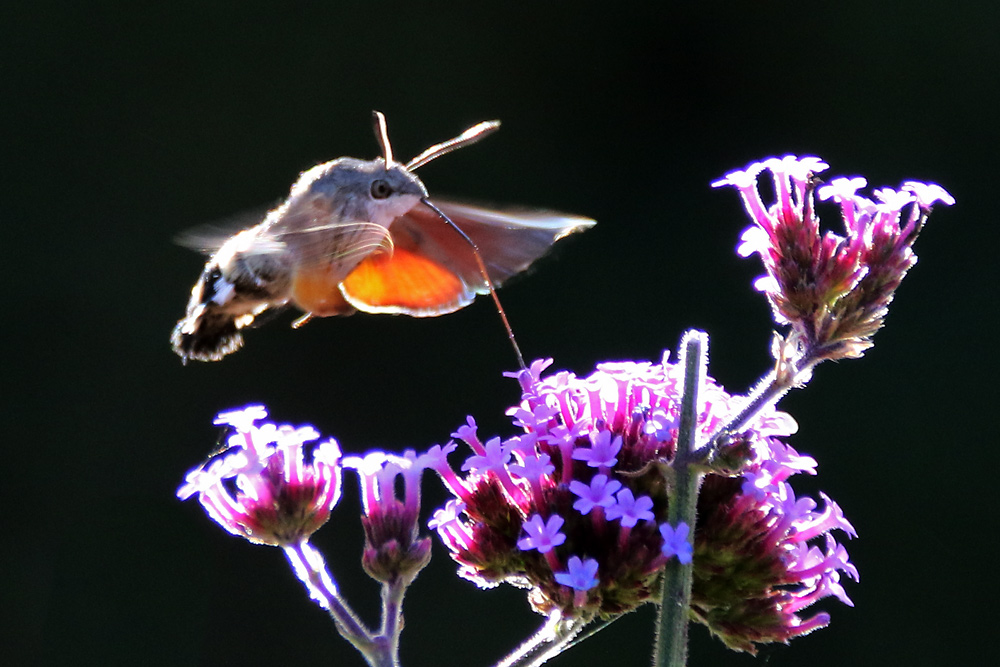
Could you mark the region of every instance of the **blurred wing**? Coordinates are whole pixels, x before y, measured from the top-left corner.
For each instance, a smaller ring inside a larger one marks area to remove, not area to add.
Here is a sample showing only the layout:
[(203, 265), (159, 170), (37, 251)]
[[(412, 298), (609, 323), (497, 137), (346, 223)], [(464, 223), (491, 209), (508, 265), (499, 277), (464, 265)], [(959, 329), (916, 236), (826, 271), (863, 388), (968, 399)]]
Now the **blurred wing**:
[(272, 207), (256, 207), (243, 212), (207, 223), (202, 223), (183, 231), (177, 235), (173, 239), (176, 244), (196, 251), (202, 254), (210, 255), (217, 251), (229, 238), (246, 229), (256, 226), (264, 220)]
[(298, 265), (309, 268), (335, 266), (345, 275), (359, 262), (367, 256), (378, 251), (392, 251), (393, 241), (386, 228), (372, 222), (330, 222), (317, 219), (316, 224), (276, 235), (275, 240), (292, 250), (295, 254)]
[(350, 265), (379, 248), (391, 251), (391, 242), (384, 227), (365, 221), (338, 221), (332, 214), (319, 212), (307, 218), (297, 217), (292, 225), (283, 215), (284, 205), (273, 207), (261, 207), (247, 210), (238, 214), (190, 228), (173, 237), (175, 243), (207, 255), (212, 255), (233, 237), (244, 231), (253, 230), (253, 249), (254, 253), (283, 252), (289, 249), (294, 250), (298, 264), (311, 268), (331, 261)]
[(392, 256), (392, 240), (386, 228), (376, 224), (367, 222), (326, 224), (321, 223), (281, 235), (282, 242), (290, 248), (296, 259), (293, 271), (291, 289), (292, 300), (305, 312), (320, 316), (338, 315), (353, 312), (354, 306), (346, 301), (339, 284), (369, 258)]
[[(344, 297), (357, 309), (369, 312), (403, 313), (415, 316), (434, 316), (454, 311), (470, 303), (477, 293), (484, 294), (488, 292), (471, 247), (462, 237), (434, 212), (418, 203), (413, 209), (393, 222), (390, 228), (394, 249), (391, 254), (376, 253), (363, 260), (341, 285)], [(587, 229), (596, 223), (592, 219), (549, 211), (524, 209), (496, 210), (434, 199), (434, 203), (462, 229), (479, 248), (491, 280), (497, 287), (511, 276), (524, 270), (547, 251), (554, 242), (569, 234)]]

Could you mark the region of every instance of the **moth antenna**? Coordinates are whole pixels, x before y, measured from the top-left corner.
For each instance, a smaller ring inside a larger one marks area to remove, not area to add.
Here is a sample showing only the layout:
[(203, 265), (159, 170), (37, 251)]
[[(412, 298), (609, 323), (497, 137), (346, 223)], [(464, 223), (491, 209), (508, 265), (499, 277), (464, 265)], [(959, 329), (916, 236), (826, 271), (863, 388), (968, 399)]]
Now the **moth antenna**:
[(393, 156), (390, 142), (388, 137), (386, 120), (384, 114), (378, 111), (373, 111), (373, 119), (375, 135), (382, 151), (386, 166), (393, 162)]
[[(508, 320), (486, 268), (478, 247), (472, 239), (442, 211), (426, 198), (422, 198), (421, 202), (432, 210), (448, 225), (462, 237), (472, 250), (482, 276), (497, 309), (521, 369), (528, 370)], [(461, 136), (451, 141), (458, 140)]]
[(496, 131), (500, 126), (500, 120), (491, 120), (482, 122), (468, 129), (453, 139), (431, 146), (405, 165), (406, 170), (413, 170), (441, 156), (458, 149), (475, 143)]

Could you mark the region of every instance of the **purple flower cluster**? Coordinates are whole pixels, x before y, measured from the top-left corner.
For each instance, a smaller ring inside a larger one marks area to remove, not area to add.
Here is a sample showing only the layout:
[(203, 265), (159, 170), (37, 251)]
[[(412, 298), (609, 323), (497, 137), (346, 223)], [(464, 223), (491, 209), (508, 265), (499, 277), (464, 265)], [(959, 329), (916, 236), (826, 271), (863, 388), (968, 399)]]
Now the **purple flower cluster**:
[[(460, 574), (484, 587), (506, 582), (530, 588), (529, 599), (536, 611), (547, 614), (558, 609), (566, 617), (610, 617), (633, 609), (656, 595), (663, 565), (672, 557), (694, 564), (693, 614), (732, 647), (752, 651), (756, 642), (785, 641), (828, 623), (826, 613), (802, 619), (799, 612), (829, 594), (851, 603), (839, 582), (840, 572), (858, 578), (843, 549), (828, 533), (835, 528), (855, 534), (836, 504), (826, 497), (821, 511), (810, 498), (796, 499), (786, 479), (799, 472), (814, 473), (815, 462), (774, 438), (793, 433), (796, 427), (791, 417), (769, 408), (756, 418), (751, 429), (730, 437), (722, 458), (739, 469), (706, 474), (699, 503), (697, 528), (666, 522), (671, 483), (669, 464), (675, 454), (683, 369), (665, 359), (661, 364), (624, 362), (602, 364), (584, 379), (564, 371), (541, 377), (551, 360), (533, 362), (529, 370), (515, 374), (522, 388), (522, 402), (507, 412), (523, 433), (510, 438), (481, 441), (472, 418), (453, 435), (473, 450), (456, 472), (444, 457), (456, 447), (452, 442), (427, 466), (437, 471), (455, 498), (435, 513), (431, 523), (460, 566)], [(697, 441), (705, 442), (746, 399), (732, 397), (709, 378), (701, 390)]]
[[(789, 156), (751, 164), (746, 170), (731, 172), (712, 186), (732, 185), (738, 189), (754, 225), (744, 232), (739, 250), (740, 255), (759, 254), (768, 274), (757, 281), (755, 286), (767, 295), (778, 323), (792, 325), (795, 348), (802, 348), (810, 363), (831, 359), (858, 357), (871, 345), (870, 337), (881, 327), (888, 307), (901, 280), (917, 260), (911, 249), (934, 203), (954, 204), (954, 200), (941, 186), (910, 181), (903, 184), (900, 190), (885, 188), (875, 191), (876, 202), (856, 193), (867, 184), (864, 178), (837, 178), (821, 188), (815, 175), (829, 167), (818, 158)], [(845, 231), (843, 236), (828, 232), (821, 235), (813, 198), (814, 189), (822, 200), (831, 199), (840, 205)], [(765, 169), (772, 173), (776, 202), (767, 208), (757, 189), (757, 179)]]
[(226, 452), (189, 472), (177, 493), (179, 498), (186, 499), (196, 494), (209, 516), (229, 532), (252, 542), (282, 547), (301, 543), (326, 522), (341, 493), (341, 451), (335, 440), (330, 439), (316, 446), (308, 463), (303, 451), (305, 443), (318, 439), (319, 435), (310, 425), (299, 428), (271, 423), (255, 424), (267, 416), (264, 406), (250, 406), (245, 409), (219, 414), (214, 423), (233, 427), (237, 432), (229, 438)]
[[(362, 520), (365, 536), (365, 546), (361, 563), (368, 574), (378, 581), (390, 582), (398, 576), (409, 583), (430, 560), (431, 539), (418, 535), (420, 504), (420, 482), (427, 459), (427, 455), (419, 456), (412, 450), (407, 450), (401, 457), (377, 451), (370, 452), (363, 457), (350, 456), (343, 460), (344, 467), (356, 470), (360, 478), (364, 513)], [(403, 499), (396, 498), (396, 477), (403, 479)]]

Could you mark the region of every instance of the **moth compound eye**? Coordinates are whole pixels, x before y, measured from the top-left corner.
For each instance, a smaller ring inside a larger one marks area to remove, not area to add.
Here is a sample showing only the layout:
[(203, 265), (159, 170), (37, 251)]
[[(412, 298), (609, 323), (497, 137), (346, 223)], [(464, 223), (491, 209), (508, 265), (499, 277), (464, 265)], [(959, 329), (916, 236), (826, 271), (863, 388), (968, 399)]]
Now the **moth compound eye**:
[(378, 179), (372, 182), (370, 190), (371, 196), (375, 199), (387, 199), (393, 192), (392, 188), (386, 180)]

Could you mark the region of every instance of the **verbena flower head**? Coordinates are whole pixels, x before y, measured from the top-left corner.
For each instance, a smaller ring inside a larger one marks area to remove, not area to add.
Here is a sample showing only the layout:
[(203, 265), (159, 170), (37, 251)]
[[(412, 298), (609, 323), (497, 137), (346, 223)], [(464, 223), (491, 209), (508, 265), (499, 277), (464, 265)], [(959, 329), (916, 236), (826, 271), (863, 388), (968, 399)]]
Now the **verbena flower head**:
[[(734, 171), (712, 186), (733, 185), (738, 189), (754, 225), (745, 231), (739, 252), (742, 256), (759, 253), (768, 274), (757, 281), (755, 286), (767, 295), (778, 324), (792, 324), (794, 346), (805, 349), (811, 361), (858, 357), (871, 345), (870, 337), (881, 327), (894, 293), (908, 269), (917, 262), (911, 249), (935, 202), (953, 205), (954, 199), (938, 185), (906, 181), (899, 191), (888, 188), (874, 191), (875, 201), (856, 193), (867, 184), (864, 178), (837, 178), (819, 189), (816, 174), (829, 168), (820, 158), (788, 156), (752, 164), (745, 171)], [(819, 221), (814, 208), (814, 189), (822, 200), (831, 199), (841, 206), (845, 234), (820, 233)], [(771, 207), (763, 204), (756, 181), (764, 170), (772, 172), (776, 201)]]
[[(361, 480), (364, 514), (362, 522), (365, 533), (365, 547), (362, 558), (362, 565), (371, 576), (380, 581), (387, 582), (399, 577), (409, 582), (430, 560), (430, 539), (418, 537), (418, 523), (420, 508), (420, 480), (427, 461), (441, 455), (441, 448), (437, 447), (427, 454), (418, 457), (413, 450), (407, 450), (402, 457), (373, 450), (363, 457), (350, 456), (344, 459), (344, 467), (355, 469)], [(403, 478), (403, 499), (396, 498), (396, 477)]]
[(209, 516), (229, 532), (255, 543), (282, 546), (303, 542), (326, 522), (339, 499), (341, 490), (340, 449), (335, 440), (330, 439), (313, 448), (311, 461), (307, 461), (303, 445), (318, 438), (319, 434), (311, 426), (295, 427), (268, 422), (255, 424), (267, 416), (264, 406), (251, 406), (244, 409), (220, 414), (214, 423), (232, 427), (237, 432), (228, 439), (228, 449), (222, 454), (188, 473), (177, 494), (183, 500), (196, 494)]
[[(693, 614), (732, 647), (753, 652), (756, 643), (788, 640), (829, 623), (828, 614), (799, 615), (822, 596), (834, 595), (851, 604), (839, 582), (840, 573), (858, 577), (844, 550), (828, 533), (835, 528), (855, 534), (836, 504), (824, 496), (821, 511), (810, 498), (796, 499), (786, 479), (800, 472), (814, 473), (815, 461), (800, 455), (775, 437), (794, 433), (796, 423), (787, 415), (767, 408), (744, 433), (733, 436), (724, 452), (725, 467), (705, 477), (692, 541), (688, 525), (667, 525), (669, 464), (675, 454), (683, 369), (668, 362), (665, 354), (662, 364), (623, 362), (601, 364), (593, 374), (582, 378), (566, 371), (541, 376), (551, 360), (534, 362), (529, 370), (515, 374), (522, 388), (522, 401), (507, 412), (522, 432), (505, 440), (495, 438), (483, 443), (472, 418), (454, 434), (473, 450), (457, 473), (442, 456), (432, 464), (456, 498), (436, 513), (432, 524), (460, 566), (460, 574), (484, 587), (506, 582), (530, 588), (529, 600), (535, 610), (546, 615), (556, 610), (570, 618), (614, 617), (651, 599), (658, 591), (662, 566), (671, 558), (694, 563)], [(701, 389), (697, 438), (703, 443), (741, 406), (710, 378)]]

